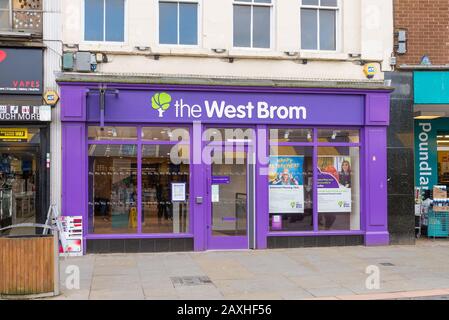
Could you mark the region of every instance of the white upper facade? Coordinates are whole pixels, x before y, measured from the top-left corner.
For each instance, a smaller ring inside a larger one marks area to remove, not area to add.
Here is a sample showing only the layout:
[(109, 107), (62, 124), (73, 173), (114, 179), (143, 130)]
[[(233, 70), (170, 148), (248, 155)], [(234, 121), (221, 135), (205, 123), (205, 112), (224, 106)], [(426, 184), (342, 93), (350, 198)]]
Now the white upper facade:
[(66, 51), (80, 51), (101, 52), (107, 54), (108, 62), (98, 64), (97, 73), (116, 73), (208, 77), (229, 77), (263, 79), (325, 80), (368, 80), (363, 72), (363, 61), (377, 64), (377, 73), (373, 80), (383, 80), (383, 71), (391, 71), (390, 60), (393, 50), (393, 0), (182, 0), (63, 0), (63, 41)]

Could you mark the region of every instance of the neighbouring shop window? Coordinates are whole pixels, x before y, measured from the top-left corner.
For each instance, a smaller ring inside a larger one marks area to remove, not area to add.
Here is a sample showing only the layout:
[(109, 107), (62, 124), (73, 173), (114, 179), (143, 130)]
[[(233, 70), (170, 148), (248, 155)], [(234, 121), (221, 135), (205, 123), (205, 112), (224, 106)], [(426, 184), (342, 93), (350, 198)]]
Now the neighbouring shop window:
[(359, 147), (337, 146), (333, 147), (318, 147), (318, 157), (317, 161), (318, 171), (317, 185), (318, 205), (318, 220), (319, 230), (360, 230), (360, 164)]
[(101, 234), (116, 234), (137, 233), (137, 145), (131, 144), (91, 144), (88, 149), (89, 181), (89, 223), (90, 233)]
[[(39, 222), (39, 197), (40, 187), (39, 180), (41, 177), (40, 169), (41, 165), (39, 156), (41, 131), (39, 128), (9, 127), (2, 127), (0, 130), (0, 228), (15, 224)], [(6, 231), (10, 236), (19, 235), (27, 231), (26, 229), (19, 228)]]
[(137, 139), (137, 127), (124, 127), (118, 126), (114, 127), (110, 126), (103, 127), (97, 126), (88, 126), (88, 139), (91, 140), (133, 140)]
[(189, 229), (189, 185), (190, 169), (189, 165), (190, 153), (189, 145), (174, 145), (149, 144), (142, 146), (142, 233), (186, 233)]
[(4, 0), (0, 0), (0, 30), (27, 31), (27, 32), (42, 33), (42, 0)]
[(262, 48), (271, 48), (271, 23), (272, 0), (236, 0), (234, 3), (234, 17), (233, 28), (234, 46), (237, 47)]
[(270, 225), (270, 231), (312, 231), (314, 227), (313, 224), (313, 147), (295, 146), (270, 146), (269, 181), (269, 203)]
[(125, 0), (84, 0), (84, 39), (87, 41), (124, 42), (125, 26)]
[(159, 1), (159, 43), (162, 44), (191, 45), (198, 45), (198, 3), (187, 1), (183, 2), (175, 1)]
[(444, 185), (449, 186), (449, 132), (437, 131), (437, 153), (438, 165), (437, 163), (438, 171), (438, 185)]
[(338, 0), (302, 0), (301, 11), (300, 9), (301, 31), (301, 48), (307, 50), (326, 50), (335, 51), (337, 48), (337, 27), (338, 5)]

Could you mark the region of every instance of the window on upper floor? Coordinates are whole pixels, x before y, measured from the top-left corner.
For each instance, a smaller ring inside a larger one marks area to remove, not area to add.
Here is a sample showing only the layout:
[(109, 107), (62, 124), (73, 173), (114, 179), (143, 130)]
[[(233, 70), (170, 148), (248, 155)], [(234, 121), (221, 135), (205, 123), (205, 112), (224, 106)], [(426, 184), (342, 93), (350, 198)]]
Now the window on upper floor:
[(270, 48), (271, 44), (272, 14), (273, 0), (235, 0), (234, 3), (233, 39), (234, 47), (261, 48)]
[(124, 42), (125, 28), (125, 0), (84, 0), (84, 40), (87, 41), (123, 42)]
[(300, 15), (301, 23), (301, 48), (307, 50), (314, 50), (333, 51), (337, 50), (337, 24), (339, 5), (339, 0), (301, 0), (301, 11)]
[(15, 31), (28, 32), (38, 34), (42, 34), (42, 0), (0, 0), (0, 30), (9, 31)]
[(189, 45), (198, 45), (198, 5), (197, 1), (189, 1), (159, 1), (159, 43), (162, 44)]

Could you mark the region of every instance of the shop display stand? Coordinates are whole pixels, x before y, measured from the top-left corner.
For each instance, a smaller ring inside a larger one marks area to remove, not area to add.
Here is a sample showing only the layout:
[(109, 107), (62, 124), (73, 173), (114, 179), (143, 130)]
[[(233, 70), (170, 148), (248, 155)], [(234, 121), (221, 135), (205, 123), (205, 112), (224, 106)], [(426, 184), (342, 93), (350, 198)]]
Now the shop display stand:
[(449, 207), (441, 207), (439, 208), (437, 207), (430, 210), (429, 211), (427, 219), (428, 219), (428, 229), (427, 233), (428, 237), (439, 238), (445, 238), (449, 237)]

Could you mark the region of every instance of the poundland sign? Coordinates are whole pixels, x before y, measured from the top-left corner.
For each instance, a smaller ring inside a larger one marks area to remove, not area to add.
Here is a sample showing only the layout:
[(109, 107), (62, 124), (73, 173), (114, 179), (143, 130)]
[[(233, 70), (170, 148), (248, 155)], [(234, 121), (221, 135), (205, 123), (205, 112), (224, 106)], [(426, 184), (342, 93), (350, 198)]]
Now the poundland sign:
[(416, 157), (415, 155), (416, 186), (426, 190), (431, 189), (437, 184), (437, 142), (436, 131), (432, 122), (433, 121), (422, 121), (416, 120), (415, 143)]

